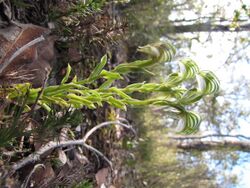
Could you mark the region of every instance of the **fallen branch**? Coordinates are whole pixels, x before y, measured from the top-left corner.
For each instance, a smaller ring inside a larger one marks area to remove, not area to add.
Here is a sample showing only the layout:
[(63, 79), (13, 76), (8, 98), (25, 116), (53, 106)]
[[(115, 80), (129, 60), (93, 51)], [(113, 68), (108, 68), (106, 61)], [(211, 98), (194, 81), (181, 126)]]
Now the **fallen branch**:
[(174, 140), (167, 142), (167, 147), (176, 147), (180, 149), (187, 150), (196, 150), (203, 151), (212, 150), (227, 149), (240, 151), (249, 152), (250, 150), (250, 142), (244, 141), (223, 140), (219, 141), (204, 141), (200, 140), (184, 141), (172, 141)]
[(66, 141), (60, 142), (56, 142), (52, 141), (48, 143), (42, 147), (37, 151), (36, 152), (31, 154), (27, 157), (15, 164), (11, 167), (10, 174), (11, 175), (17, 171), (18, 170), (29, 164), (33, 164), (41, 160), (42, 157), (51, 151), (56, 149), (60, 147), (66, 147), (74, 145), (80, 145), (86, 148), (95, 152), (101, 156), (110, 164), (112, 163), (102, 154), (102, 153), (90, 146), (85, 143), (84, 143), (83, 139), (78, 140)]
[(131, 126), (125, 124), (118, 121), (108, 121), (110, 122), (105, 122), (100, 124), (96, 126), (86, 133), (86, 134), (83, 139), (78, 140), (64, 141), (58, 142), (52, 141), (48, 143), (42, 147), (37, 151), (31, 154), (27, 157), (22, 160), (11, 166), (10, 171), (6, 176), (10, 176), (12, 175), (18, 170), (24, 167), (29, 164), (33, 164), (37, 162), (38, 162), (49, 153), (54, 150), (58, 148), (71, 146), (74, 145), (80, 145), (96, 153), (102, 157), (111, 167), (112, 169), (112, 164), (105, 155), (93, 147), (85, 143), (88, 138), (97, 130), (103, 127), (115, 124), (122, 126), (131, 130), (135, 132), (132, 128)]
[(242, 135), (239, 134), (235, 135), (218, 134), (217, 134), (208, 134), (210, 135), (196, 136), (169, 136), (170, 139), (181, 140), (197, 139), (214, 138), (230, 138), (245, 139), (250, 140), (250, 137), (249, 137)]

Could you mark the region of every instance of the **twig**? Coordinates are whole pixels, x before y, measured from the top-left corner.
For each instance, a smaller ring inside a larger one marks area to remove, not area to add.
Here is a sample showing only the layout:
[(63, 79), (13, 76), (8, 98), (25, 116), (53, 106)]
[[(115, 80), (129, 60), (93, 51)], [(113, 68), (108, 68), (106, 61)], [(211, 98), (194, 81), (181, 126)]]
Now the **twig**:
[(88, 149), (93, 151), (99, 155), (110, 165), (111, 169), (113, 169), (112, 166), (112, 162), (103, 154), (98, 150), (93, 147), (89, 145), (85, 144), (84, 147), (86, 147)]
[(10, 171), (9, 174), (5, 175), (8, 176), (13, 175), (16, 171), (22, 168), (28, 164), (35, 163), (41, 160), (42, 157), (48, 153), (49, 153), (54, 150), (61, 147), (66, 147), (74, 145), (80, 145), (92, 151), (93, 151), (102, 157), (111, 167), (112, 169), (112, 162), (108, 160), (108, 158), (103, 154), (99, 151), (93, 147), (85, 143), (88, 138), (97, 130), (103, 127), (115, 124), (122, 126), (131, 130), (135, 133), (134, 129), (132, 129), (132, 127), (126, 124), (122, 123), (118, 121), (108, 121), (110, 122), (105, 122), (98, 125), (93, 128), (89, 131), (87, 133), (84, 137), (84, 138), (79, 140), (65, 141), (58, 142), (52, 141), (48, 143), (42, 147), (37, 151), (31, 154), (27, 157), (13, 165), (12, 166)]
[(118, 117), (117, 120), (122, 121), (129, 125), (129, 121), (127, 119), (120, 117)]
[(45, 86), (48, 80), (49, 72), (45, 67), (46, 75), (42, 85), (41, 90), (39, 91), (34, 103), (31, 108), (30, 112), (29, 113), (26, 117), (27, 118), (31, 116), (32, 116), (32, 115), (39, 100), (42, 95), (45, 88)]
[(45, 165), (41, 164), (36, 164), (38, 165), (35, 165), (32, 171), (31, 171), (26, 179), (22, 185), (21, 188), (27, 188), (28, 186), (28, 182), (29, 184), (30, 179), (35, 172), (39, 167), (41, 167), (45, 169), (46, 168)]
[[(103, 157), (104, 155), (99, 151), (90, 146), (85, 143), (84, 143), (83, 139), (79, 139), (81, 140), (64, 141), (59, 143), (60, 142), (56, 142), (52, 141), (48, 143), (37, 151), (31, 154), (27, 157), (13, 165), (12, 165), (10, 173), (7, 175), (11, 175), (28, 164), (35, 163), (41, 160), (42, 157), (47, 153), (60, 147), (67, 147), (73, 145), (80, 145), (86, 147), (86, 148), (95, 152), (101, 156)], [(104, 158), (110, 165), (111, 163), (105, 156)]]
[(94, 127), (89, 131), (88, 131), (84, 137), (83, 138), (83, 139), (85, 143), (87, 139), (97, 130), (103, 127), (115, 124), (126, 128), (131, 130), (134, 134), (136, 134), (135, 130), (129, 125), (122, 123), (118, 121), (107, 121), (109, 122), (105, 122), (98, 125)]

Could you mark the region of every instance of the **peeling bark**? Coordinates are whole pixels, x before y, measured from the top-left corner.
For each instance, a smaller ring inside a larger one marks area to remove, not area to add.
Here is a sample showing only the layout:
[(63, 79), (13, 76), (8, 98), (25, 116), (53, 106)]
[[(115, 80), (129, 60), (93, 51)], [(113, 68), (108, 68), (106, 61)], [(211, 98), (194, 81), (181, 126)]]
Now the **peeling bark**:
[(4, 29), (0, 29), (0, 85), (6, 85), (18, 83), (28, 82), (32, 83), (33, 87), (41, 87), (46, 79), (51, 69), (51, 64), (55, 61), (56, 57), (54, 47), (54, 40), (52, 36), (49, 36), (49, 29), (34, 25), (30, 24), (17, 24), (13, 23), (12, 25)]

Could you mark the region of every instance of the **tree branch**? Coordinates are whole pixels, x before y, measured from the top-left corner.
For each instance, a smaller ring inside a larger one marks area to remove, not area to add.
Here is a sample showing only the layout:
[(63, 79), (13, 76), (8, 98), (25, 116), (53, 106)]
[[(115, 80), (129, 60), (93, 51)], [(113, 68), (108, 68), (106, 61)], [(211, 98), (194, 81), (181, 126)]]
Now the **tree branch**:
[[(29, 155), (29, 156), (18, 162), (11, 167), (11, 171), (10, 174), (12, 174), (16, 172), (18, 170), (29, 164), (33, 164), (39, 161), (48, 153), (49, 153), (57, 148), (62, 147), (66, 147), (74, 145), (80, 145), (86, 147), (86, 148), (96, 152), (96, 150), (93, 150), (93, 147), (90, 146), (83, 142), (83, 139), (79, 139), (81, 140), (73, 140), (69, 141), (57, 142), (52, 141), (48, 143), (42, 147), (37, 151)], [(100, 154), (100, 152), (98, 152), (96, 153)], [(102, 156), (104, 156), (103, 154)]]
[(11, 166), (9, 173), (4, 177), (9, 176), (10, 176), (16, 172), (18, 170), (24, 167), (29, 164), (33, 164), (39, 161), (54, 150), (58, 148), (64, 147), (68, 147), (74, 145), (80, 145), (96, 153), (102, 157), (103, 157), (106, 162), (112, 167), (112, 163), (108, 159), (108, 158), (99, 151), (93, 147), (85, 143), (88, 138), (97, 130), (103, 127), (115, 124), (129, 129), (135, 132), (132, 128), (132, 127), (126, 124), (122, 123), (118, 121), (108, 121), (110, 122), (105, 122), (100, 124), (96, 126), (86, 133), (86, 134), (83, 139), (66, 141), (56, 142), (57, 141), (52, 141), (48, 143), (42, 147), (37, 151), (31, 154), (27, 157), (22, 160)]
[(135, 130), (129, 125), (122, 123), (118, 121), (108, 121), (110, 122), (105, 122), (98, 125), (94, 127), (89, 131), (87, 132), (83, 139), (84, 142), (86, 142), (89, 137), (97, 130), (103, 127), (108, 126), (114, 124), (115, 126), (115, 124), (126, 128), (131, 130), (134, 134), (136, 134)]

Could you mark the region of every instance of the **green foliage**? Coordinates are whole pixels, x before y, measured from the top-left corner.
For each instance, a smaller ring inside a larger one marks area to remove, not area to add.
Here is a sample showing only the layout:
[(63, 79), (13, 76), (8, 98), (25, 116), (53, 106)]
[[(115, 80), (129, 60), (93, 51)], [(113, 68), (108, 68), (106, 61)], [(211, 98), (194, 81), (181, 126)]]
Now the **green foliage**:
[(93, 188), (92, 182), (91, 184), (89, 181), (84, 181), (82, 182), (81, 182), (75, 186), (73, 187), (76, 188)]
[(77, 3), (71, 7), (68, 13), (70, 14), (74, 13), (83, 14), (83, 15), (88, 13), (100, 11), (101, 7), (103, 6), (106, 1), (107, 0), (87, 0), (85, 1), (77, 1)]
[(25, 110), (25, 105), (27, 101), (26, 99), (27, 95), (17, 98), (15, 102), (18, 105), (11, 106), (10, 104), (7, 108), (5, 114), (1, 115), (0, 128), (0, 147), (6, 146), (6, 144), (10, 144), (11, 141), (18, 137), (22, 136), (23, 134), (23, 130), (25, 129), (21, 116), (22, 114)]
[(66, 109), (66, 110), (59, 112), (61, 113), (56, 113), (52, 111), (45, 117), (43, 122), (42, 126), (38, 126), (35, 130), (35, 131), (39, 132), (40, 135), (39, 138), (42, 139), (44, 135), (45, 136), (54, 135), (52, 136), (57, 135), (58, 131), (63, 127), (65, 127), (65, 125), (69, 125), (72, 128), (76, 127), (83, 122), (84, 118), (82, 112), (79, 110), (69, 111), (71, 110)]
[(31, 7), (33, 6), (27, 3), (23, 0), (12, 0), (12, 3), (19, 8), (26, 8)]
[(69, 7), (67, 11), (63, 10), (65, 11), (59, 10), (55, 10), (51, 11), (50, 15), (49, 16), (51, 20), (55, 20), (63, 16), (82, 16), (84, 17), (92, 14), (101, 10), (101, 9), (104, 5), (106, 2), (106, 0), (87, 0), (85, 1), (78, 1), (74, 3), (72, 3), (70, 7)]
[(233, 18), (232, 22), (230, 26), (232, 30), (236, 30), (234, 29), (240, 28), (240, 26), (241, 18), (250, 17), (250, 13), (249, 8), (246, 4), (243, 4), (240, 9), (236, 9), (234, 12)]
[[(157, 64), (171, 61), (175, 53), (175, 48), (166, 41), (163, 41), (141, 47), (137, 51), (147, 54), (148, 58), (144, 60), (139, 60), (129, 63), (120, 64), (111, 71), (103, 70), (103, 68), (107, 62), (107, 56), (103, 57), (100, 62), (87, 79), (79, 81), (76, 76), (72, 81), (68, 81), (71, 70), (69, 65), (67, 72), (60, 85), (46, 87), (38, 100), (39, 105), (48, 111), (53, 111), (53, 105), (57, 105), (63, 108), (81, 108), (85, 106), (90, 109), (94, 109), (99, 106), (101, 107), (103, 103), (107, 103), (114, 107), (126, 110), (126, 106), (138, 107), (143, 106), (157, 106), (170, 107), (170, 112), (176, 117), (180, 118), (180, 127), (183, 127), (180, 133), (190, 134), (198, 131), (201, 120), (199, 116), (193, 112), (187, 110), (186, 106), (196, 102), (206, 95), (216, 93), (219, 89), (219, 82), (215, 75), (209, 71), (200, 71), (196, 63), (190, 59), (185, 59), (180, 62), (180, 71), (169, 75), (167, 80), (162, 83), (139, 83), (131, 84), (123, 88), (112, 87), (113, 82), (120, 79), (123, 79), (123, 75), (136, 71), (147, 71), (147, 69)], [(27, 106), (34, 103), (41, 89), (31, 89), (29, 84), (17, 84), (14, 88), (10, 88), (6, 99), (14, 101), (19, 97), (25, 96), (28, 92), (27, 101)], [(143, 100), (131, 97), (132, 93), (147, 93), (154, 94), (153, 96)], [(99, 79), (104, 79), (106, 80), (99, 88), (91, 89), (87, 86)], [(190, 89), (184, 86), (186, 81), (198, 79), (196, 87)]]
[[(172, 27), (168, 20), (170, 14), (173, 9), (172, 4), (174, 3), (173, 1), (159, 0), (130, 0), (130, 1), (126, 8), (122, 11), (126, 16), (128, 23), (130, 39), (129, 41), (131, 46), (137, 46), (143, 43), (150, 43), (167, 34), (165, 29)], [(161, 28), (164, 24), (167, 28)]]

